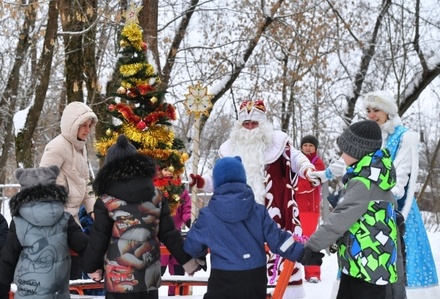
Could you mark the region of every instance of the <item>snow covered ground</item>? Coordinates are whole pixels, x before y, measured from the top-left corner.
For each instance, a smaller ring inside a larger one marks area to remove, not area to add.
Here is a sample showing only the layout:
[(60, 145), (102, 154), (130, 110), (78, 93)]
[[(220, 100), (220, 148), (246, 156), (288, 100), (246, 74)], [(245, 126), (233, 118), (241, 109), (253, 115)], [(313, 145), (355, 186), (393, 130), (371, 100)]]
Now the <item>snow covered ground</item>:
[[(333, 289), (336, 282), (337, 270), (337, 261), (335, 253), (324, 257), (323, 264), (321, 268), (321, 282), (315, 284), (304, 282), (304, 286), (306, 291), (306, 299), (329, 299), (334, 298), (331, 293), (337, 291)], [(422, 289), (407, 290), (408, 299), (431, 299), (440, 298), (440, 286)], [(428, 236), (430, 240), (431, 247), (436, 265), (437, 273), (438, 277), (440, 277), (440, 232), (432, 233), (428, 231)], [(202, 299), (206, 288), (204, 287), (193, 287), (193, 295), (198, 295), (193, 297), (195, 299)], [(160, 298), (174, 298), (172, 297), (167, 297), (167, 287), (163, 286), (160, 290)], [(209, 276), (209, 272), (199, 271), (193, 276)]]

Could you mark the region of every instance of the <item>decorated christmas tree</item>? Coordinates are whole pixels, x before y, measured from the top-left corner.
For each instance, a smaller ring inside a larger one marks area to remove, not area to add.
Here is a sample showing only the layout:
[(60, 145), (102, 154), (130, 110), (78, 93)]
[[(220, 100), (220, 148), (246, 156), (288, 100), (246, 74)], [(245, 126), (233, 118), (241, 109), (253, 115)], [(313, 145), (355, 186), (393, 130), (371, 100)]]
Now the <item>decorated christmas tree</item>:
[(120, 40), (120, 51), (118, 59), (118, 65), (120, 77), (120, 84), (114, 99), (108, 106), (108, 111), (113, 117), (113, 123), (106, 131), (107, 136), (97, 142), (96, 149), (100, 157), (105, 157), (108, 148), (116, 141), (119, 134), (125, 134), (138, 151), (155, 159), (158, 166), (158, 174), (165, 168), (172, 173), (172, 177), (157, 177), (154, 184), (160, 189), (168, 200), (172, 214), (180, 203), (180, 195), (184, 189), (180, 177), (184, 170), (184, 164), (189, 155), (184, 151), (184, 145), (182, 141), (174, 136), (171, 121), (176, 120), (176, 111), (173, 105), (165, 101), (165, 91), (162, 87), (154, 66), (147, 61), (147, 45), (142, 38), (142, 32), (137, 15), (141, 8), (131, 6), (126, 13), (126, 23), (122, 30)]

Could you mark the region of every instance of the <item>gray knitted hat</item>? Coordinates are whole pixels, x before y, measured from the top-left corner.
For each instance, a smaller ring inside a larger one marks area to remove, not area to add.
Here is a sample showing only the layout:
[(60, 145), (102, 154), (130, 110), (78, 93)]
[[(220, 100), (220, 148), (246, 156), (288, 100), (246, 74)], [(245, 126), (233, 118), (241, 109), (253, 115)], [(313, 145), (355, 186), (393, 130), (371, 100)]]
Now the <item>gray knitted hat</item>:
[(45, 186), (50, 185), (54, 185), (59, 174), (60, 170), (58, 166), (55, 165), (47, 167), (29, 168), (27, 169), (19, 168), (15, 170), (15, 176), (22, 188), (23, 189), (32, 187), (40, 185)]
[(376, 122), (369, 120), (365, 120), (353, 124), (348, 127), (340, 136), (337, 141), (339, 147), (341, 151), (345, 153), (354, 158), (359, 160), (366, 155), (376, 150), (381, 148), (382, 144), (382, 135), (380, 127)]
[(130, 143), (125, 135), (122, 134), (117, 137), (117, 142), (108, 148), (104, 164), (106, 164), (113, 161), (122, 159), (135, 154), (137, 153), (137, 150), (135, 146), (134, 146)]

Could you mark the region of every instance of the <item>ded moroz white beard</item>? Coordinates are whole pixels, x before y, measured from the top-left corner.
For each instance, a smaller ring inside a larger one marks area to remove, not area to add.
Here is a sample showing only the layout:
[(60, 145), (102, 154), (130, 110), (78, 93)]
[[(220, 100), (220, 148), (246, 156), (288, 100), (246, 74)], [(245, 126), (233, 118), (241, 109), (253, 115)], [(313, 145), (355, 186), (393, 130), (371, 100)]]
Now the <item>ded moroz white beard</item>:
[(254, 191), (256, 202), (264, 205), (266, 192), (265, 187), (265, 179), (264, 175), (265, 171), (265, 157), (266, 149), (270, 146), (272, 142), (273, 128), (271, 124), (267, 122), (261, 122), (257, 128), (250, 130), (244, 128), (240, 122), (236, 122), (236, 123), (230, 134), (230, 152), (235, 156), (240, 156), (246, 171), (247, 183)]

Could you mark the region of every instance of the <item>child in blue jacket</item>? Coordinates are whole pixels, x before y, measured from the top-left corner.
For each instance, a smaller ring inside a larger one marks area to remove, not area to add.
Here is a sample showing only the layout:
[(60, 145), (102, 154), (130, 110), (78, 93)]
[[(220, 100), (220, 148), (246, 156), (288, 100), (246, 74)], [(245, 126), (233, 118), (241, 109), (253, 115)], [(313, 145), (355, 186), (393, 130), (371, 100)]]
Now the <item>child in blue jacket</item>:
[(256, 203), (252, 189), (246, 183), (246, 172), (239, 156), (222, 158), (217, 161), (213, 170), (213, 177), (214, 193), (207, 207), (201, 209), (199, 217), (188, 232), (184, 245), (184, 250), (194, 257), (199, 257), (206, 253), (209, 247), (211, 258), (211, 271), (207, 289), (204, 299), (224, 298), (251, 299), (266, 299), (266, 289), (267, 283), (265, 241), (272, 252), (293, 261), (298, 261), (304, 265), (321, 265), (323, 254), (319, 253), (304, 252), (304, 244), (294, 241), (292, 234), (279, 228), (270, 216), (264, 206)]

